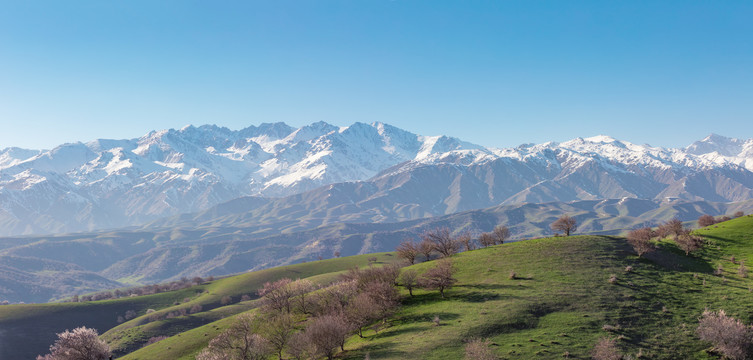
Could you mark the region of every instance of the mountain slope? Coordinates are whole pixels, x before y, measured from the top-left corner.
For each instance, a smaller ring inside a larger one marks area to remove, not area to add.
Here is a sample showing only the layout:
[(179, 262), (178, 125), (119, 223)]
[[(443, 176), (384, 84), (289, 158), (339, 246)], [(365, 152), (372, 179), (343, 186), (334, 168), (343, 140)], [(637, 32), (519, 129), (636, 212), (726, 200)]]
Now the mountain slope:
[[(146, 284), (197, 276), (224, 275), (330, 257), (337, 251), (344, 256), (393, 250), (404, 238), (415, 239), (427, 229), (447, 227), (476, 234), (492, 230), (497, 224), (504, 224), (510, 228), (513, 240), (551, 235), (549, 224), (564, 213), (573, 216), (579, 221), (579, 233), (617, 234), (638, 226), (653, 225), (676, 217), (684, 221), (694, 221), (702, 214), (721, 215), (742, 211), (749, 212), (753, 205), (751, 201), (735, 203), (690, 202), (679, 200), (667, 202), (625, 198), (621, 199), (580, 201), (565, 203), (522, 204), (505, 205), (436, 217), (397, 222), (367, 223), (324, 222), (317, 218), (291, 219), (282, 218), (279, 222), (257, 223), (254, 218), (222, 217), (228, 223), (196, 221), (196, 226), (189, 228), (159, 228), (56, 236), (0, 238), (0, 259), (23, 258), (30, 262), (27, 267), (43, 268), (47, 262), (59, 263), (115, 282), (131, 284)], [(4, 292), (0, 300), (35, 302), (49, 300), (80, 293), (85, 285), (62, 287), (53, 292), (37, 292), (29, 296), (39, 283), (48, 283), (50, 273), (28, 271), (20, 284)], [(53, 274), (59, 282), (77, 282), (76, 272), (59, 271)], [(225, 206), (209, 212), (205, 215), (223, 213)], [(259, 206), (252, 198), (250, 206)]]
[[(488, 149), (447, 136), (420, 136), (383, 123), (357, 123), (343, 128), (320, 122), (295, 129), (283, 123), (265, 124), (236, 131), (209, 125), (151, 132), (137, 139), (119, 140), (100, 139), (86, 143), (65, 144), (45, 152), (11, 148), (0, 150), (0, 235), (76, 232), (138, 225), (163, 217), (205, 210), (213, 206), (243, 196), (284, 198), (312, 190), (323, 193), (328, 185), (335, 184), (342, 200), (366, 205), (374, 204), (374, 210), (398, 204), (394, 214), (377, 213), (368, 221), (397, 221), (444, 214), (507, 203), (566, 201), (627, 197), (662, 200), (666, 197), (720, 202), (753, 199), (753, 140), (739, 140), (712, 135), (681, 150), (633, 144), (605, 136), (579, 138), (562, 143), (529, 144), (510, 149)], [(340, 213), (348, 211), (348, 203), (336, 203), (337, 195), (326, 194)], [(367, 181), (357, 186), (342, 183), (353, 181)]]
[(31, 151), (13, 148), (0, 151), (0, 235), (72, 232), (134, 225), (165, 216), (200, 210), (245, 195), (279, 196), (292, 194), (330, 183), (366, 179), (386, 168), (405, 161), (423, 158), (439, 152), (480, 147), (453, 138), (418, 136), (382, 123), (366, 124), (358, 123), (342, 128), (321, 122), (295, 129), (282, 123), (264, 124), (235, 131), (215, 126), (188, 127), (178, 130), (154, 131), (138, 139), (122, 140), (98, 140), (87, 143), (66, 144), (49, 151)]
[[(502, 358), (534, 358), (539, 359), (590, 358), (591, 350), (601, 336), (616, 338), (619, 351), (627, 356), (660, 359), (719, 359), (710, 345), (699, 340), (695, 334), (699, 316), (706, 309), (715, 310), (722, 309), (746, 323), (753, 323), (753, 313), (747, 305), (753, 280), (738, 275), (738, 265), (728, 261), (731, 254), (739, 260), (752, 261), (753, 217), (748, 216), (697, 231), (708, 240), (707, 248), (688, 258), (669, 241), (660, 242), (658, 251), (639, 259), (622, 238), (602, 236), (582, 236), (530, 240), (461, 253), (452, 258), (458, 283), (446, 292), (447, 298), (442, 300), (436, 291), (414, 290), (414, 297), (409, 297), (406, 290), (402, 307), (379, 333), (366, 329), (364, 339), (353, 336), (345, 343), (345, 351), (338, 356), (345, 359), (400, 359), (411, 358), (456, 359), (462, 357), (464, 344), (472, 338), (489, 338), (493, 353)], [(191, 359), (214, 336), (229, 326), (233, 319), (228, 318), (193, 328), (127, 355), (123, 359)], [(434, 262), (425, 262), (410, 267), (420, 273), (433, 266)], [(718, 264), (722, 266), (723, 277), (712, 275)], [(437, 316), (440, 326), (433, 325)], [(510, 279), (510, 272), (518, 274)]]

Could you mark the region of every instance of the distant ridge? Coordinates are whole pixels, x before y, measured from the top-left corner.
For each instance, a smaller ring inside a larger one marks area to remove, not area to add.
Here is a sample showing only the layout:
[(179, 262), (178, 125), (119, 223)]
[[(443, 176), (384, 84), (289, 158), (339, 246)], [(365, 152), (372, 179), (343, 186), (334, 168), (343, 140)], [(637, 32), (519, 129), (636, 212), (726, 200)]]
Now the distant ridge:
[[(347, 213), (354, 210), (353, 221), (402, 221), (497, 205), (531, 202), (568, 201), (626, 197), (659, 200), (670, 198), (719, 202), (742, 201), (753, 198), (753, 140), (732, 139), (713, 134), (681, 150), (632, 144), (606, 136), (579, 138), (561, 143), (530, 144), (508, 149), (485, 148), (448, 136), (417, 135), (383, 123), (355, 123), (345, 128), (319, 122), (295, 129), (283, 123), (267, 123), (235, 131), (212, 125), (153, 131), (137, 139), (117, 140), (102, 139), (86, 143), (64, 144), (46, 152), (14, 148), (0, 149), (0, 236), (78, 232), (136, 226), (165, 217), (202, 211), (239, 197), (283, 198), (263, 205), (274, 214), (281, 208), (325, 210), (339, 213), (337, 221), (347, 221)], [(374, 213), (370, 218), (362, 215), (370, 211)]]

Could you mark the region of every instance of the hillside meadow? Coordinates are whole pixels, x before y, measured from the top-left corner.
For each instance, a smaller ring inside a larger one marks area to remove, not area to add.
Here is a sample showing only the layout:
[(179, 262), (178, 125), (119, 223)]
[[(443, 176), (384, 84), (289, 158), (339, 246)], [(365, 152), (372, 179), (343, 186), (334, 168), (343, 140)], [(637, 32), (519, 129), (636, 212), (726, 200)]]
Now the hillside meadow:
[[(598, 340), (605, 337), (615, 339), (620, 353), (635, 358), (670, 359), (719, 359), (710, 344), (699, 340), (694, 330), (704, 309), (723, 310), (748, 324), (753, 322), (753, 309), (748, 306), (752, 298), (753, 281), (739, 273), (741, 261), (753, 261), (753, 217), (745, 216), (695, 231), (707, 240), (703, 249), (688, 256), (670, 240), (658, 241), (658, 250), (639, 258), (623, 237), (585, 235), (527, 240), (463, 252), (451, 257), (457, 283), (440, 298), (438, 291), (414, 290), (412, 298), (401, 286), (402, 303), (381, 331), (364, 330), (364, 338), (350, 336), (337, 357), (343, 359), (463, 359), (465, 344), (472, 339), (488, 339), (492, 350), (500, 359), (587, 359)], [(39, 327), (52, 332), (83, 325), (97, 328), (120, 359), (191, 359), (240, 314), (261, 312), (256, 293), (263, 283), (283, 278), (306, 278), (323, 286), (331, 283), (352, 266), (379, 266), (398, 260), (394, 254), (384, 253), (311, 262), (233, 276), (177, 291), (147, 296), (96, 302), (0, 306), (0, 329), (10, 329), (1, 336), (0, 358), (28, 358), (44, 352), (55, 337), (39, 337), (22, 350), (17, 346), (24, 335), (43, 334)], [(138, 316), (119, 325), (114, 319), (128, 309), (136, 310)], [(437, 262), (429, 261), (403, 268), (423, 273)], [(202, 311), (181, 316), (177, 310), (199, 304)], [(163, 340), (144, 347), (149, 338), (165, 336)], [(224, 305), (222, 299), (228, 296), (233, 300)], [(146, 315), (147, 308), (156, 310)]]

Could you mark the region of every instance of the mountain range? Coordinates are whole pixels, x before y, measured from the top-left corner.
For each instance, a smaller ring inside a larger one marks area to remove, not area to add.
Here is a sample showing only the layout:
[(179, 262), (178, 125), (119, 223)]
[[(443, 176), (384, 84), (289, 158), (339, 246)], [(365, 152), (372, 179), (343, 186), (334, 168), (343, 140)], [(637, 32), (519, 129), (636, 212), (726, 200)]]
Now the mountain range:
[(0, 236), (82, 232), (136, 226), (193, 226), (199, 213), (230, 201), (226, 209), (240, 207), (224, 223), (237, 221), (238, 213), (260, 223), (288, 221), (291, 231), (300, 229), (302, 224), (326, 224), (336, 222), (393, 222), (451, 214), (455, 212), (508, 204), (627, 198), (662, 200), (682, 199), (692, 201), (733, 202), (753, 199), (753, 139), (743, 140), (712, 135), (681, 150), (634, 144), (605, 136), (579, 138), (561, 143), (528, 144), (506, 149), (486, 148), (447, 136), (420, 136), (383, 123), (357, 123), (343, 128), (320, 122), (294, 129), (283, 123), (263, 124), (235, 131), (211, 125), (154, 131), (136, 139), (95, 141), (60, 145), (52, 150), (0, 149)]

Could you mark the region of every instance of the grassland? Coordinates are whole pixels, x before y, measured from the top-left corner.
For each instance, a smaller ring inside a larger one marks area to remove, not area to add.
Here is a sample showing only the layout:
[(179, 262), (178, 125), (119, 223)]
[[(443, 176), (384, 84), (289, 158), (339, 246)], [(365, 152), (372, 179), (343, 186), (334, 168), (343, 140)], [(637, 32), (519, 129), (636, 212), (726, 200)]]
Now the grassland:
[[(753, 279), (738, 274), (741, 259), (753, 265), (753, 217), (747, 216), (696, 231), (708, 240), (703, 250), (687, 256), (670, 241), (661, 241), (657, 251), (638, 259), (623, 238), (608, 236), (579, 236), (538, 239), (512, 243), (460, 253), (452, 258), (458, 283), (441, 299), (437, 292), (417, 290), (412, 298), (404, 291), (405, 300), (386, 328), (378, 333), (368, 330), (364, 339), (354, 336), (347, 341), (342, 359), (363, 359), (367, 355), (373, 359), (458, 359), (463, 357), (463, 344), (474, 337), (491, 339), (493, 351), (502, 359), (586, 359), (596, 341), (603, 336), (617, 338), (621, 352), (634, 358), (669, 359), (717, 359), (709, 344), (701, 342), (695, 335), (695, 328), (703, 309), (722, 309), (747, 323), (753, 322), (753, 309), (749, 305), (753, 297)], [(202, 304), (204, 312), (155, 321), (144, 315), (119, 325), (111, 323), (103, 337), (121, 353), (129, 353), (121, 359), (190, 359), (215, 336), (229, 325), (237, 314), (257, 310), (254, 299), (222, 307), (219, 302), (223, 296), (253, 295), (263, 282), (285, 277), (304, 278), (323, 284), (333, 281), (341, 271), (355, 265), (364, 266), (371, 254), (282, 267), (231, 277), (178, 292), (154, 295), (150, 303), (143, 304), (138, 309), (154, 308), (163, 313), (194, 304)], [(29, 305), (23, 311), (39, 311), (41, 316), (53, 316), (46, 307), (67, 307), (62, 313), (88, 307), (116, 306), (120, 300), (79, 304)], [(0, 322), (27, 320), (27, 315), (7, 310), (16, 306), (0, 307)], [(138, 349), (150, 336), (169, 335), (164, 341)], [(421, 273), (433, 265), (431, 261), (410, 266)], [(378, 263), (394, 261), (392, 254), (378, 254)], [(713, 274), (717, 268), (723, 269), (720, 275)], [(175, 306), (171, 301), (183, 302)]]

